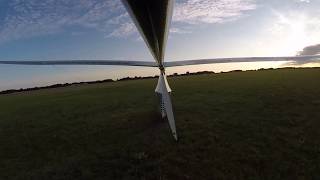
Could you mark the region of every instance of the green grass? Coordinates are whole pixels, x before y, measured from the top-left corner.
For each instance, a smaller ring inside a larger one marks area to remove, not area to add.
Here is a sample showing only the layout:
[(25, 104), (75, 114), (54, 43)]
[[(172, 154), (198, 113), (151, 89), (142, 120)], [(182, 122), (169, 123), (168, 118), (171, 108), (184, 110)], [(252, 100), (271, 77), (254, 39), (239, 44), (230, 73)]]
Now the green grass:
[(96, 179), (270, 179), (316, 179), (320, 177), (320, 68), (312, 69), (290, 69), (213, 74), (168, 78), (173, 90), (173, 98), (179, 142), (175, 142), (170, 133), (167, 121), (162, 120), (158, 111), (158, 102), (154, 92), (156, 79), (138, 80), (79, 86), (18, 93), (0, 96), (0, 179), (47, 180), (75, 179), (79, 180)]

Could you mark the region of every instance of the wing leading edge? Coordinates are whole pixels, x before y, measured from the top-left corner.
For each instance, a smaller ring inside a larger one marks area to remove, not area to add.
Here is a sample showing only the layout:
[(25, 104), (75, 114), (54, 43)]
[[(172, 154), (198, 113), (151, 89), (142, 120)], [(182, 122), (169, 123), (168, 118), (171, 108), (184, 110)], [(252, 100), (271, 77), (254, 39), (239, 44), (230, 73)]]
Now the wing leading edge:
[[(204, 59), (190, 60), (176, 61), (166, 62), (164, 63), (165, 67), (170, 67), (181, 66), (192, 65), (211, 64), (226, 63), (257, 62), (280, 61), (289, 61), (297, 63), (320, 62), (320, 55), (315, 55), (313, 56), (298, 56), (276, 57), (251, 57), (229, 58), (224, 58)], [(110, 60), (55, 60), (53, 61), (0, 61), (0, 64), (26, 65), (103, 65), (126, 66), (133, 66), (154, 67), (158, 67), (157, 62), (145, 61), (132, 61)]]

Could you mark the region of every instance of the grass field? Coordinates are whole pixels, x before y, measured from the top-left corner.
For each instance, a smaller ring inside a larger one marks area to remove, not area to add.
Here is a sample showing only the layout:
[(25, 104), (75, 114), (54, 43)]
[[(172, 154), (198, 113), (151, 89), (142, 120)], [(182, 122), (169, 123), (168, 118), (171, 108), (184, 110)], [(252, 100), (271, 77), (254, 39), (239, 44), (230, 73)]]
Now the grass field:
[(168, 78), (173, 90), (173, 99), (179, 142), (175, 142), (171, 136), (167, 121), (161, 119), (158, 110), (158, 102), (154, 92), (156, 79), (137, 80), (78, 86), (10, 94), (0, 96), (0, 179), (45, 180), (75, 179), (79, 180), (100, 179), (268, 179), (320, 179), (320, 67), (311, 69), (286, 69), (187, 76)]

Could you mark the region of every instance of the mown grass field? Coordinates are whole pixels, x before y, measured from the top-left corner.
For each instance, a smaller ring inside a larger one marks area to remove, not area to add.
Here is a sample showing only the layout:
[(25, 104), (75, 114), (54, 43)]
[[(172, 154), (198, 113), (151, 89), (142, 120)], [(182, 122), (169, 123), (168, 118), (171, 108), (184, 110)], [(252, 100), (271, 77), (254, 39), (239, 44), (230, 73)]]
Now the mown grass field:
[(47, 180), (75, 179), (79, 180), (98, 179), (241, 179), (320, 179), (320, 67), (311, 69), (288, 69), (200, 75), (168, 78), (173, 90), (173, 98), (179, 142), (175, 142), (170, 133), (167, 121), (162, 120), (158, 112), (158, 102), (154, 92), (157, 79), (149, 79), (76, 86), (10, 94), (0, 96), (0, 179)]

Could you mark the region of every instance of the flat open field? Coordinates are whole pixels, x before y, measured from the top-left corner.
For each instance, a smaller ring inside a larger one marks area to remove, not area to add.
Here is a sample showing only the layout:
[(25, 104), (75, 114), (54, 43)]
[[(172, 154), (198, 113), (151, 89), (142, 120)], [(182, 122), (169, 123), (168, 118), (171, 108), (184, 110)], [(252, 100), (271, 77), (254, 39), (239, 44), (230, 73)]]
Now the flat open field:
[(173, 99), (179, 142), (173, 140), (167, 122), (160, 118), (157, 99), (154, 93), (156, 79), (137, 80), (85, 85), (10, 94), (0, 96), (0, 179), (47, 180), (75, 179), (79, 180), (100, 179), (232, 179), (320, 179), (320, 67), (311, 69), (286, 69), (186, 76), (168, 78), (173, 90)]

